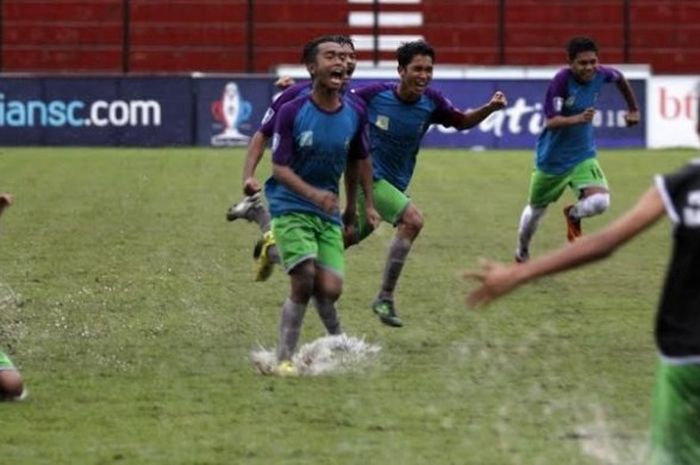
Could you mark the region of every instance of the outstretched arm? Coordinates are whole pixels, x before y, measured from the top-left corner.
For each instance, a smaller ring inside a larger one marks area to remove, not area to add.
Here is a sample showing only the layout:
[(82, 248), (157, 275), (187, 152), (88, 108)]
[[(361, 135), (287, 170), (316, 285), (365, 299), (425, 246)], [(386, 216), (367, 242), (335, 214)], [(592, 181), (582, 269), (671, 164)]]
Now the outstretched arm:
[(601, 231), (582, 238), (573, 243), (532, 261), (521, 264), (505, 265), (488, 261), (482, 262), (482, 271), (465, 271), (463, 277), (479, 281), (481, 286), (469, 294), (467, 301), (470, 306), (485, 304), (515, 289), (520, 285), (539, 277), (563, 271), (605, 258), (618, 248), (653, 224), (664, 213), (664, 206), (658, 187), (653, 187), (642, 195), (637, 204), (630, 210)]
[(501, 91), (497, 91), (492, 97), (489, 102), (477, 109), (468, 111), (462, 112), (455, 127), (460, 130), (472, 128), (480, 123), (494, 112), (503, 109), (507, 104), (507, 100), (505, 95)]
[(263, 156), (268, 139), (260, 131), (256, 131), (249, 143), (247, 151), (245, 163), (243, 171), (243, 190), (245, 195), (251, 195), (261, 190), (262, 186), (259, 181), (255, 178), (255, 171)]

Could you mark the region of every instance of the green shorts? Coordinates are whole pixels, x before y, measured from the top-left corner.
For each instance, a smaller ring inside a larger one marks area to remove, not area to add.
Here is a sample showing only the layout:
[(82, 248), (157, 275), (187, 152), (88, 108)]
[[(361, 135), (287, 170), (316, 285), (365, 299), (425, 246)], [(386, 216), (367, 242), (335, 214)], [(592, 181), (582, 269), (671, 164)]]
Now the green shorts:
[(695, 465), (700, 464), (700, 364), (673, 365), (661, 360), (657, 369), (654, 393), (652, 404), (652, 422), (651, 429), (652, 465)]
[(0, 351), (0, 371), (9, 370), (16, 370), (15, 366), (14, 365), (10, 359), (4, 352)]
[[(376, 210), (384, 221), (393, 225), (396, 225), (410, 203), (410, 198), (403, 192), (384, 179), (374, 181), (373, 187), (373, 197)], [(358, 186), (358, 194), (357, 211), (358, 215), (357, 234), (357, 242), (361, 241), (371, 234), (373, 230), (367, 221), (365, 209), (364, 192)]]
[(608, 184), (605, 176), (596, 158), (590, 158), (580, 163), (568, 172), (560, 175), (550, 174), (544, 172), (536, 169), (532, 173), (529, 190), (529, 198), (528, 203), (534, 207), (544, 207), (557, 201), (563, 193), (567, 186), (573, 190), (578, 197), (582, 189), (589, 187), (600, 187), (608, 189)]
[(271, 226), (284, 267), (288, 273), (296, 266), (306, 260), (313, 259), (320, 266), (329, 270), (342, 277), (344, 273), (344, 250), (341, 226), (312, 214), (293, 212), (272, 219)]

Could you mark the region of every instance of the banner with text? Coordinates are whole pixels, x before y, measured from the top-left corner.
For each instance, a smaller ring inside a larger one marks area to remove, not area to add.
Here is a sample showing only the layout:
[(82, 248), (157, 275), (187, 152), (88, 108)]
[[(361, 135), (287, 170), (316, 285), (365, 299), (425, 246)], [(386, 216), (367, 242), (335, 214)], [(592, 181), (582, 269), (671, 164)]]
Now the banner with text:
[(697, 133), (700, 77), (676, 76), (656, 76), (651, 79), (649, 84), (648, 125), (649, 130), (648, 145), (651, 148), (686, 147), (700, 147)]
[[(245, 146), (255, 131), (275, 93), (271, 78), (238, 76), (205, 77), (0, 77), (0, 145), (167, 146), (174, 145), (225, 146)], [(506, 93), (509, 104), (507, 108), (492, 115), (476, 127), (463, 131), (437, 126), (430, 127), (423, 141), (425, 147), (448, 147), (470, 149), (532, 149), (544, 123), (542, 108), (548, 80), (495, 80), (491, 79), (453, 80), (433, 80), (433, 86), (441, 91), (459, 108), (477, 108), (487, 102), (497, 89)], [(628, 128), (624, 124), (625, 104), (613, 84), (606, 86), (599, 97), (595, 121), (598, 148), (642, 147), (646, 145), (645, 125)], [(645, 80), (631, 80), (644, 117), (646, 106)], [(353, 87), (369, 84), (371, 80), (357, 79), (352, 82)]]
[(191, 79), (187, 77), (178, 78), (65, 77), (0, 78), (0, 144), (4, 145), (95, 146), (145, 146), (188, 145), (192, 144), (192, 98)]

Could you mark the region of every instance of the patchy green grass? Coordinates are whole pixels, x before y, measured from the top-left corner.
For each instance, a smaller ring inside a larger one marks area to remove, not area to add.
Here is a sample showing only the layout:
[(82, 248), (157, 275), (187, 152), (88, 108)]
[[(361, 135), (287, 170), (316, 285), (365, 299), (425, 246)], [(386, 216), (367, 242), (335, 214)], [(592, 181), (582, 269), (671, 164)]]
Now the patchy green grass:
[[(655, 354), (651, 324), (669, 249), (669, 223), (662, 223), (602, 264), (540, 281), (477, 313), (464, 308), (468, 286), (457, 277), (459, 270), (472, 266), (480, 255), (511, 261), (519, 215), (526, 198), (532, 154), (520, 152), (423, 151), (410, 193), (426, 217), (426, 226), (411, 254), (396, 295), (406, 326), (398, 330), (380, 325), (368, 308), (378, 288), (391, 228), (386, 225), (348, 254), (346, 289), (339, 306), (346, 331), (384, 347), (378, 359), (360, 372), (294, 379), (262, 378), (250, 366), (250, 350), (275, 344), (279, 307), (287, 292), (288, 280), (278, 269), (267, 283), (252, 283), (251, 249), (258, 232), (252, 224), (225, 222), (224, 212), (239, 195), (243, 150), (1, 149), (0, 154), (0, 189), (15, 193), (16, 203), (0, 221), (0, 346), (9, 352), (24, 374), (31, 396), (24, 404), (0, 404), (2, 463), (13, 464), (403, 464), (638, 464), (643, 461)], [(600, 154), (612, 191), (612, 211), (584, 223), (584, 231), (596, 230), (626, 209), (650, 184), (653, 173), (672, 171), (693, 155), (682, 151), (619, 151)], [(565, 227), (560, 209), (574, 198), (568, 193), (546, 216), (531, 249), (533, 256), (564, 243)], [(308, 311), (301, 342), (323, 335), (313, 310)]]

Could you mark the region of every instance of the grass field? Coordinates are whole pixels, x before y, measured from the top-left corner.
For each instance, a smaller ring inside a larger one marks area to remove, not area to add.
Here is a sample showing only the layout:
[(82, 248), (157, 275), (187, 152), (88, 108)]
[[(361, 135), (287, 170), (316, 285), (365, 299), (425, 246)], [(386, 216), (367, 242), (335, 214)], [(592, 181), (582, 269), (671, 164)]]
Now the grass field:
[[(456, 277), (459, 270), (472, 266), (480, 255), (511, 261), (517, 222), (526, 194), (532, 154), (524, 152), (423, 151), (410, 191), (427, 223), (410, 256), (396, 296), (406, 326), (400, 330), (382, 326), (368, 308), (378, 288), (390, 227), (385, 225), (364, 243), (348, 252), (346, 288), (339, 307), (346, 332), (382, 346), (379, 356), (360, 370), (323, 376), (288, 379), (258, 376), (250, 364), (250, 351), (275, 344), (279, 307), (287, 292), (288, 280), (278, 269), (267, 283), (252, 283), (251, 249), (258, 232), (252, 224), (224, 221), (226, 207), (239, 197), (242, 150), (9, 149), (0, 148), (0, 189), (14, 192), (17, 202), (0, 221), (0, 345), (9, 352), (24, 374), (31, 395), (25, 403), (0, 404), (0, 464), (188, 464), (487, 464), (643, 464), (655, 354), (652, 333), (653, 316), (669, 250), (669, 222), (662, 222), (605, 263), (541, 281), (476, 313), (463, 304), (469, 286)], [(650, 184), (653, 173), (671, 171), (694, 155), (688, 151), (619, 151), (600, 154), (613, 191), (611, 212), (584, 223), (584, 232), (596, 230), (626, 209)], [(565, 229), (561, 209), (573, 197), (568, 193), (546, 216), (530, 250), (534, 256), (564, 243)], [(315, 314), (309, 310), (301, 340), (306, 343), (324, 334)]]

